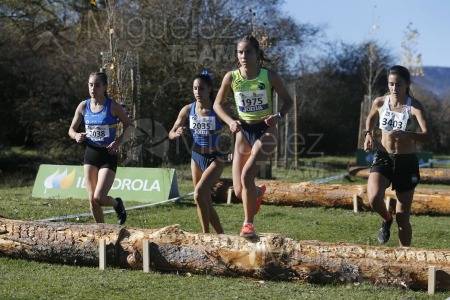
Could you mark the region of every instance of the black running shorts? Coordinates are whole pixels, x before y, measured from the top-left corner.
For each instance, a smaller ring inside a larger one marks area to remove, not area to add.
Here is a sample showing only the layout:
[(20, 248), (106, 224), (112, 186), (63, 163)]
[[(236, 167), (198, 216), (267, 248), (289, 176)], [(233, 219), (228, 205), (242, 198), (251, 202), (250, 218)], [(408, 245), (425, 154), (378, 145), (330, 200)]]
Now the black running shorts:
[(88, 144), (85, 151), (84, 160), (83, 164), (93, 165), (100, 169), (103, 168), (107, 168), (115, 172), (116, 172), (118, 163), (118, 156), (109, 154), (107, 147), (98, 147)]
[(377, 172), (384, 176), (392, 182), (392, 189), (400, 193), (412, 190), (416, 187), (420, 180), (420, 176), (418, 160), (414, 153), (408, 154), (390, 154), (386, 152), (377, 151), (375, 155), (371, 167), (370, 172)]

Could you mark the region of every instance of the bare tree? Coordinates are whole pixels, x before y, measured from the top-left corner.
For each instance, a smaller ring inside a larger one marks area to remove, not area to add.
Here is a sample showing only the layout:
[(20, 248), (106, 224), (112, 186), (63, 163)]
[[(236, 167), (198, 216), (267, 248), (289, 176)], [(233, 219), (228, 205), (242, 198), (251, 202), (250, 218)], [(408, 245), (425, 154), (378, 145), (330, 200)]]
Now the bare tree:
[(366, 89), (366, 94), (370, 100), (373, 98), (374, 92), (377, 92), (375, 88), (379, 83), (381, 77), (383, 76), (387, 69), (386, 63), (390, 62), (390, 58), (385, 50), (372, 41), (362, 45), (362, 49), (364, 54), (363, 60), (361, 63), (361, 73), (362, 81)]

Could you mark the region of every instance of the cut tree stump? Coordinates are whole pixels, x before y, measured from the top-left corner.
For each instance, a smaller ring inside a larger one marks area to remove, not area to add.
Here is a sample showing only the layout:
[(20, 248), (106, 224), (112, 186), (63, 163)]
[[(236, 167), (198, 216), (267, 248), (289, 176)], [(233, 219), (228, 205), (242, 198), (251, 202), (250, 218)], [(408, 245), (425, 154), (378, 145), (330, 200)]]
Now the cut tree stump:
[[(318, 184), (308, 182), (304, 183), (291, 183), (279, 181), (270, 181), (263, 181), (267, 188), (263, 203), (268, 204), (284, 206), (307, 207), (320, 207), (354, 209), (353, 200), (355, 196), (359, 199), (358, 210), (372, 210), (369, 204), (367, 194), (367, 185)], [(446, 189), (438, 189), (416, 188), (412, 205), (412, 213), (416, 214), (437, 215), (450, 215), (450, 190)], [(229, 179), (220, 179), (216, 184), (212, 192), (212, 198), (215, 203), (227, 203), (228, 189), (232, 187), (232, 181)], [(396, 198), (395, 192), (388, 188), (385, 196), (395, 200)], [(242, 203), (233, 193), (231, 200), (232, 203)], [(263, 182), (256, 182), (258, 184)]]
[(122, 227), (117, 225), (94, 224), (55, 223), (36, 221), (23, 221), (0, 218), (0, 254), (15, 258), (74, 265), (99, 266), (99, 240), (105, 240), (107, 266), (118, 266), (124, 268), (143, 268), (143, 248), (144, 240), (148, 241), (150, 256), (150, 268), (154, 270), (184, 272), (222, 276), (241, 276), (267, 280), (280, 280), (326, 284), (365, 282), (370, 282), (377, 285), (402, 287), (417, 290), (426, 290), (428, 286), (428, 266), (435, 266), (436, 291), (450, 291), (450, 250), (437, 250), (414, 248), (400, 248), (380, 247), (343, 243), (331, 243), (316, 241), (299, 241), (276, 234), (262, 234), (249, 240), (236, 235), (196, 234), (183, 231), (177, 224), (160, 229), (143, 229)]
[[(446, 168), (420, 168), (420, 175), (421, 179), (420, 182), (430, 184), (439, 184), (450, 185), (450, 169)], [(354, 167), (349, 169), (349, 174), (356, 177), (363, 178), (367, 179), (370, 173), (370, 167)]]

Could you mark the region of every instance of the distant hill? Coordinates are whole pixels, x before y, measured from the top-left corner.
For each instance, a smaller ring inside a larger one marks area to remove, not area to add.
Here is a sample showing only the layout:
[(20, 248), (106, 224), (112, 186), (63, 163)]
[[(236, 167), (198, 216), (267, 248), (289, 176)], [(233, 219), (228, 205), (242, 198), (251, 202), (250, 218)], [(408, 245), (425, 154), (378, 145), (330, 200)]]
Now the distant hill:
[(429, 92), (435, 95), (439, 98), (443, 98), (446, 95), (450, 95), (450, 68), (444, 67), (423, 67), (425, 75), (424, 77), (416, 76), (412, 78), (413, 86), (417, 86), (419, 88)]

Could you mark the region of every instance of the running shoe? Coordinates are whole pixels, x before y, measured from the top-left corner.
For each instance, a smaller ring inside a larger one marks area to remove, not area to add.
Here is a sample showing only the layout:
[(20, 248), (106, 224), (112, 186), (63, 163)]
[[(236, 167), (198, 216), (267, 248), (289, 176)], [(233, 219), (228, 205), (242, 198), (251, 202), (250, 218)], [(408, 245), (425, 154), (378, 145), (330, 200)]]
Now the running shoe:
[(388, 241), (390, 237), (390, 228), (393, 222), (393, 218), (389, 221), (383, 221), (382, 224), (381, 228), (378, 234), (378, 241), (383, 244), (387, 242), (389, 242)]
[(249, 223), (245, 223), (242, 228), (240, 234), (241, 237), (252, 237), (256, 235), (253, 224)]
[(121, 198), (115, 198), (115, 199), (118, 203), (118, 205), (113, 209), (115, 210), (117, 214), (118, 224), (120, 225), (124, 224), (127, 218), (127, 214), (123, 202)]
[(264, 195), (266, 191), (266, 186), (263, 184), (258, 187), (260, 188), (262, 193), (261, 192), (261, 196), (257, 198), (255, 212), (256, 215), (259, 211), (264, 197)]

